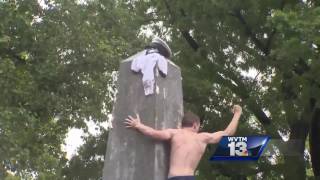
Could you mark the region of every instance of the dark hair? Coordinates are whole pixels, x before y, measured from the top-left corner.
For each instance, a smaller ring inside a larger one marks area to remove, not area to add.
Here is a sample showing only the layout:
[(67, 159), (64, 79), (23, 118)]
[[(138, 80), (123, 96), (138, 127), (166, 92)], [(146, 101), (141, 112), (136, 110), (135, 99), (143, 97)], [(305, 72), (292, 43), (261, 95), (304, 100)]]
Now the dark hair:
[(199, 123), (200, 125), (200, 118), (195, 114), (190, 111), (187, 111), (184, 115), (183, 119), (182, 120), (182, 127), (192, 127), (194, 123)]

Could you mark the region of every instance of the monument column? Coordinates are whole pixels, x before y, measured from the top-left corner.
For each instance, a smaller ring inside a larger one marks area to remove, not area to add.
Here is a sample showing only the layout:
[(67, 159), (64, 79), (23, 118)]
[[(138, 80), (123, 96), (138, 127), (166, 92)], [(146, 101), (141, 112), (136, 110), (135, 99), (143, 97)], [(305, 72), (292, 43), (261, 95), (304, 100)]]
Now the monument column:
[(116, 100), (114, 106), (113, 113), (112, 128), (109, 133), (103, 173), (103, 180), (166, 180), (168, 175), (169, 161), (170, 152), (169, 151), (169, 142), (155, 140), (145, 136), (135, 130), (125, 128), (124, 121), (129, 114), (135, 117), (135, 113), (139, 113), (142, 123), (156, 129), (176, 128), (181, 121), (183, 114), (182, 80), (181, 75), (180, 68), (170, 61), (168, 61), (168, 71), (166, 77), (161, 77), (156, 69), (155, 72), (155, 89), (154, 94), (145, 96), (142, 81), (142, 77), (141, 73), (133, 73), (130, 68), (132, 60), (137, 56), (141, 55), (143, 51), (129, 58), (120, 63)]

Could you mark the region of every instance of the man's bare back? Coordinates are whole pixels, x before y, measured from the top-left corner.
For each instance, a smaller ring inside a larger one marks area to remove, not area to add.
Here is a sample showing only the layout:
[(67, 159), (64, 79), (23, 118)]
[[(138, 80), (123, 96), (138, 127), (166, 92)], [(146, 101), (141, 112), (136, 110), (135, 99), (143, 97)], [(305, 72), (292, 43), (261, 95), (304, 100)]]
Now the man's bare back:
[(169, 177), (184, 175), (188, 175), (193, 176), (198, 164), (205, 150), (207, 144), (202, 141), (201, 139), (201, 135), (197, 133), (190, 131), (182, 129), (180, 129), (175, 131), (174, 134), (170, 142), (171, 144), (170, 162)]
[(131, 116), (126, 119), (125, 123), (127, 128), (134, 128), (138, 130), (145, 135), (149, 136), (155, 139), (161, 140), (165, 140), (170, 141), (171, 145), (170, 162), (170, 167), (168, 176), (169, 180), (174, 179), (180, 179), (176, 177), (193, 177), (194, 173), (203, 154), (206, 148), (207, 144), (213, 144), (218, 143), (223, 136), (231, 136), (235, 133), (242, 110), (241, 106), (235, 105), (233, 109), (234, 116), (229, 124), (226, 129), (222, 131), (218, 131), (214, 133), (198, 133), (200, 126), (200, 121), (198, 117), (192, 113), (186, 113), (182, 121), (182, 129), (172, 129), (156, 130), (141, 123), (138, 113), (136, 119)]

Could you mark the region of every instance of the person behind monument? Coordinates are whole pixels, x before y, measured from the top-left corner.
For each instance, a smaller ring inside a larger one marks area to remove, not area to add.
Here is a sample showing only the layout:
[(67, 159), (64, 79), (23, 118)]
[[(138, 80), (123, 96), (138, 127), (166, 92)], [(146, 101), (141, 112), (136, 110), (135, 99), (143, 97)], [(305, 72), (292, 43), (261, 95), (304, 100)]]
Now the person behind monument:
[(234, 105), (232, 110), (234, 114), (232, 119), (228, 126), (224, 130), (211, 133), (203, 132), (199, 133), (200, 125), (200, 120), (198, 116), (189, 111), (185, 113), (181, 124), (181, 128), (177, 129), (171, 129), (157, 130), (142, 124), (138, 113), (135, 118), (129, 116), (125, 120), (125, 124), (127, 128), (131, 128), (135, 129), (139, 131), (143, 134), (151, 137), (158, 140), (170, 141), (171, 146), (170, 155), (170, 164), (169, 169), (168, 180), (195, 180), (194, 172), (197, 167), (200, 160), (205, 151), (207, 144), (213, 144), (218, 143), (223, 136), (231, 136), (235, 134), (242, 111), (242, 108), (238, 105)]

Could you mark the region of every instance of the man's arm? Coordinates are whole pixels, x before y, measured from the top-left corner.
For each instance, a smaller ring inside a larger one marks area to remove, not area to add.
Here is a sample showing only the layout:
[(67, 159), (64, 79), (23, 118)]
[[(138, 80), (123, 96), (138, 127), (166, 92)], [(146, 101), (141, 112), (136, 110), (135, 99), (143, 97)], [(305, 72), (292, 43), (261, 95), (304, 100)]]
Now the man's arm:
[(145, 135), (151, 137), (155, 139), (162, 140), (170, 140), (175, 132), (176, 130), (173, 129), (157, 130), (143, 124), (140, 120), (139, 114), (136, 114), (136, 118), (131, 117), (133, 116), (128, 116), (128, 118), (126, 118), (125, 123), (127, 128), (132, 128), (136, 129)]
[(201, 136), (205, 143), (212, 144), (218, 143), (224, 135), (225, 136), (231, 136), (235, 134), (238, 124), (242, 112), (242, 108), (238, 105), (234, 105), (233, 110), (234, 115), (231, 121), (225, 130), (221, 131), (218, 131), (214, 133), (201, 133)]

